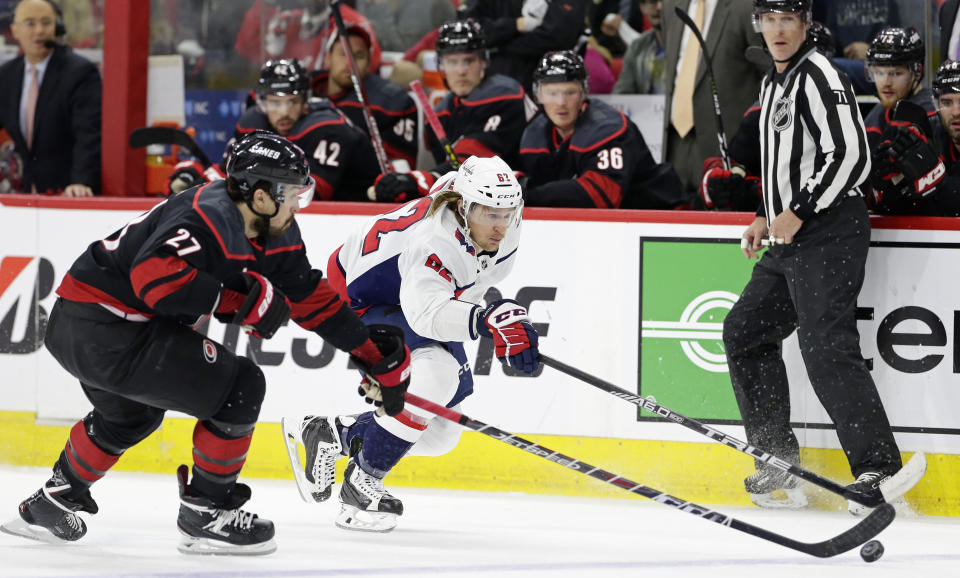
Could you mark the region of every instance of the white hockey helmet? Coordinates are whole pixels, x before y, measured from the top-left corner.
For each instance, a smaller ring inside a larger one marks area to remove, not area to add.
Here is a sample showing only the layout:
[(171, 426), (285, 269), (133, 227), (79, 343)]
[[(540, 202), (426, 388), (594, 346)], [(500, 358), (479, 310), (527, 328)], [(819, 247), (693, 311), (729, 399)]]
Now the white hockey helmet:
[[(452, 183), (447, 185), (460, 194), (463, 200), (462, 213), (468, 233), (471, 222), (495, 225), (515, 226), (521, 218), (523, 203), (522, 189), (511, 168), (498, 155), (488, 158), (471, 156), (460, 166)], [(483, 207), (496, 210), (483, 210)]]

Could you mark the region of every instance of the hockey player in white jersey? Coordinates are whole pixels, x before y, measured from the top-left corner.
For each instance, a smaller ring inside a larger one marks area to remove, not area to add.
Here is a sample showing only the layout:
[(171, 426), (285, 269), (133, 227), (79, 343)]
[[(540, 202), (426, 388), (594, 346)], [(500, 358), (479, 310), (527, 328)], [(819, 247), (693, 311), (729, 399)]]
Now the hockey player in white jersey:
[[(443, 406), (454, 408), (473, 391), (472, 376), (462, 343), (485, 336), (494, 339), (496, 355), (503, 363), (529, 374), (539, 368), (538, 338), (523, 306), (506, 298), (480, 306), (486, 290), (506, 277), (516, 260), (521, 230), (523, 194), (511, 168), (500, 157), (482, 158), (474, 156), (436, 181), (430, 194), (364, 223), (331, 257), (327, 268), (330, 281), (366, 323), (384, 323), (401, 327), (411, 352), (411, 392)], [(342, 528), (383, 532), (392, 530), (403, 511), (402, 502), (384, 489), (383, 479), (412, 446), (415, 455), (443, 455), (456, 447), (461, 429), (409, 404), (396, 418), (371, 412), (351, 416), (283, 418), (284, 437), (302, 498), (310, 503), (331, 497), (335, 462), (342, 456), (350, 456), (340, 494), (342, 509), (335, 523)], [(377, 386), (364, 382), (368, 401), (377, 399)], [(305, 445), (306, 463), (302, 465), (297, 454), (298, 444)]]

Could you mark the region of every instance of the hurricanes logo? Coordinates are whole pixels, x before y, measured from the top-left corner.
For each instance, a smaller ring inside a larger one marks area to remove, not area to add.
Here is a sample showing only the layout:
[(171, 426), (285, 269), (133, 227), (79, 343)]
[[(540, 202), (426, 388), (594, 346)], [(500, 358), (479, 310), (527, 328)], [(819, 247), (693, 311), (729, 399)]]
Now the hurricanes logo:
[(217, 360), (217, 349), (215, 345), (212, 341), (208, 339), (203, 339), (203, 352), (205, 360), (209, 363), (215, 363)]
[(689, 360), (703, 370), (716, 373), (726, 373), (728, 369), (725, 353), (713, 353), (704, 346), (704, 342), (719, 343), (722, 352), (722, 319), (718, 310), (723, 310), (724, 317), (738, 299), (739, 295), (726, 291), (709, 291), (698, 296), (685, 307), (678, 321), (642, 321), (642, 338), (662, 338), (679, 340), (681, 349)]

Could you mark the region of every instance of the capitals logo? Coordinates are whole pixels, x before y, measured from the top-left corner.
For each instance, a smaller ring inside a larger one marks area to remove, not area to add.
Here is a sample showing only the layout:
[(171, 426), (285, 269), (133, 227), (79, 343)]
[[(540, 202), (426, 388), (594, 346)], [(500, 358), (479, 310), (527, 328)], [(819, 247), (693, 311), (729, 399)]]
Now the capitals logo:
[(54, 277), (54, 268), (50, 261), (42, 257), (26, 256), (7, 256), (0, 258), (0, 354), (26, 354), (39, 350), (42, 346), (48, 317), (45, 309), (40, 306), (40, 302), (50, 295), (53, 289)]

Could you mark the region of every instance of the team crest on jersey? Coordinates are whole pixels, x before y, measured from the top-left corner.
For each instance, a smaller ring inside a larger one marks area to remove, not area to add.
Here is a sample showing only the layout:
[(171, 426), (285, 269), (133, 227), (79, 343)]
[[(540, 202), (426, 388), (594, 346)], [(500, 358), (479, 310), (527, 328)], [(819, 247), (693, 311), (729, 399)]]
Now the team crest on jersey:
[(215, 363), (217, 360), (217, 349), (215, 345), (212, 341), (208, 339), (203, 339), (203, 352), (205, 360), (209, 363)]
[(455, 236), (461, 245), (464, 246), (466, 251), (470, 254), (476, 256), (476, 251), (474, 247), (466, 241), (464, 234), (460, 230), (456, 230)]
[(772, 119), (773, 127), (775, 131), (780, 132), (787, 129), (792, 125), (793, 119), (793, 113), (792, 108), (793, 102), (791, 98), (784, 97), (777, 100), (774, 106), (774, 111)]

